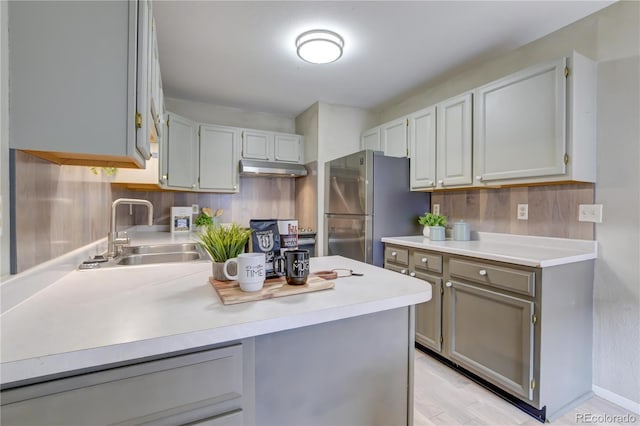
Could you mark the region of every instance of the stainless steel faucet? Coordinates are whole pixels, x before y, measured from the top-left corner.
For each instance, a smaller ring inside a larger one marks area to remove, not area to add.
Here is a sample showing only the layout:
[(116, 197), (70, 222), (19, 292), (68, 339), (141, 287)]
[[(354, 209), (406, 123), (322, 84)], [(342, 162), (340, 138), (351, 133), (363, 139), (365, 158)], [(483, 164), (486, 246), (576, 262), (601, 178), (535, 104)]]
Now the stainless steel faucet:
[(112, 202), (111, 214), (110, 231), (108, 235), (108, 244), (107, 257), (114, 257), (118, 255), (119, 247), (120, 246), (129, 244), (129, 237), (118, 238), (116, 224), (116, 209), (120, 204), (139, 205), (145, 205), (148, 209), (148, 225), (153, 225), (153, 206), (151, 202), (147, 200), (139, 199), (120, 198)]

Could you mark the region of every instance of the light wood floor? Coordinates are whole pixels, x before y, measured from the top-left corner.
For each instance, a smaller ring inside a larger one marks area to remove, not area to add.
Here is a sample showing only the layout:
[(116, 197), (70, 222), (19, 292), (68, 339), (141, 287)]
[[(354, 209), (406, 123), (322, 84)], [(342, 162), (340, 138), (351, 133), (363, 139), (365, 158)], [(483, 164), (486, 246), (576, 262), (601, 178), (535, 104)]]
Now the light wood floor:
[[(437, 425), (489, 425), (493, 426), (508, 425), (543, 426), (539, 422), (496, 395), (436, 360), (416, 349), (415, 353), (414, 398), (414, 426)], [(550, 424), (555, 425), (576, 425), (581, 424), (594, 425), (598, 424), (617, 425), (622, 423), (598, 423), (584, 420), (587, 413), (596, 416), (629, 414), (626, 410), (598, 397), (594, 397)], [(635, 415), (635, 422), (623, 425), (638, 424), (640, 416)]]

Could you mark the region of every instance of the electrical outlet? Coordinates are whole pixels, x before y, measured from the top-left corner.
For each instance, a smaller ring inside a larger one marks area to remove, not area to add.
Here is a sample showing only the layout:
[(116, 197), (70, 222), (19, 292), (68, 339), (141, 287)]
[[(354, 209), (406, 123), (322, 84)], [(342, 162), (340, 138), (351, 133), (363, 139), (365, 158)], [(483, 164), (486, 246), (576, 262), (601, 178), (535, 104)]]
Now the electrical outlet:
[(200, 208), (199, 210), (199, 205), (197, 204), (192, 204), (192, 214), (199, 214)]
[(440, 205), (438, 204), (433, 204), (432, 211), (433, 214), (440, 214)]
[(578, 220), (582, 222), (587, 222), (602, 223), (602, 212), (603, 204), (579, 204), (579, 213)]
[(528, 204), (518, 204), (517, 207), (517, 219), (520, 220), (528, 220)]

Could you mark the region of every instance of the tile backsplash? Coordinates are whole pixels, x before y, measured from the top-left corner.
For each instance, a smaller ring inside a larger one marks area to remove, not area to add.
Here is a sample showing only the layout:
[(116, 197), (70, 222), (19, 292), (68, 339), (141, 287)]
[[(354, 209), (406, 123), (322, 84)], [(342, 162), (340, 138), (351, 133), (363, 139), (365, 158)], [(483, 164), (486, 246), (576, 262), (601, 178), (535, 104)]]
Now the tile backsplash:
[[(431, 197), (432, 209), (434, 204), (440, 204), (440, 213), (447, 216), (449, 226), (460, 219), (469, 222), (472, 231), (479, 231), (593, 240), (594, 236), (594, 223), (578, 222), (578, 204), (592, 204), (595, 200), (593, 183), (572, 184), (473, 190), (462, 190), (442, 192), (434, 192)], [(517, 204), (528, 204), (528, 220), (517, 220)]]
[[(225, 194), (178, 192), (144, 192), (128, 190), (111, 184), (99, 169), (96, 176), (88, 167), (60, 166), (19, 151), (15, 151), (16, 222), (15, 249), (16, 272), (20, 272), (107, 236), (109, 229), (111, 206), (112, 201), (118, 198), (140, 198), (150, 200), (154, 206), (154, 224), (169, 224), (170, 208), (174, 206), (189, 206), (193, 204), (224, 210), (220, 222), (235, 222), (248, 227), (250, 218), (295, 218), (295, 180), (287, 178), (261, 178), (241, 177), (239, 194)], [(135, 205), (130, 216), (128, 206), (120, 206), (117, 213), (119, 229), (136, 224), (146, 224), (146, 209)]]
[[(310, 167), (312, 177), (307, 183), (296, 186), (296, 180), (287, 178), (241, 177), (239, 194), (192, 193), (188, 192), (146, 192), (129, 190), (111, 184), (100, 172), (96, 175), (87, 167), (59, 166), (16, 150), (15, 154), (16, 216), (16, 265), (19, 272), (105, 237), (108, 233), (112, 200), (123, 197), (148, 199), (154, 206), (154, 224), (169, 224), (170, 208), (174, 206), (189, 206), (193, 204), (225, 211), (220, 218), (220, 222), (235, 222), (247, 227), (251, 218), (296, 218), (296, 200), (303, 220), (313, 222), (315, 218), (315, 164)], [(449, 224), (462, 219), (469, 222), (472, 230), (583, 239), (594, 239), (594, 224), (577, 221), (578, 204), (591, 204), (594, 199), (594, 184), (570, 184), (515, 188), (438, 192), (432, 193), (431, 202), (440, 204), (441, 213), (449, 217)], [(146, 211), (141, 207), (134, 207), (130, 216), (128, 206), (121, 206), (117, 212), (119, 228), (145, 223)], [(529, 221), (515, 219), (517, 204), (529, 204)], [(304, 226), (315, 226), (311, 223)]]

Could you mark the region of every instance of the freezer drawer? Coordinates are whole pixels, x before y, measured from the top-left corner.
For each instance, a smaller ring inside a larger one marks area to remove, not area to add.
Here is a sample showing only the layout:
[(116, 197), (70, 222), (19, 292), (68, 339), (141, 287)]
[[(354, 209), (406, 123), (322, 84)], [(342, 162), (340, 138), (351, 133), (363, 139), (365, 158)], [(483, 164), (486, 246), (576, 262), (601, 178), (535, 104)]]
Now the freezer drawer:
[(372, 250), (372, 235), (371, 216), (347, 215), (325, 215), (325, 229), (327, 233), (327, 237), (325, 241), (325, 253), (328, 255), (339, 255), (371, 264), (373, 255)]

